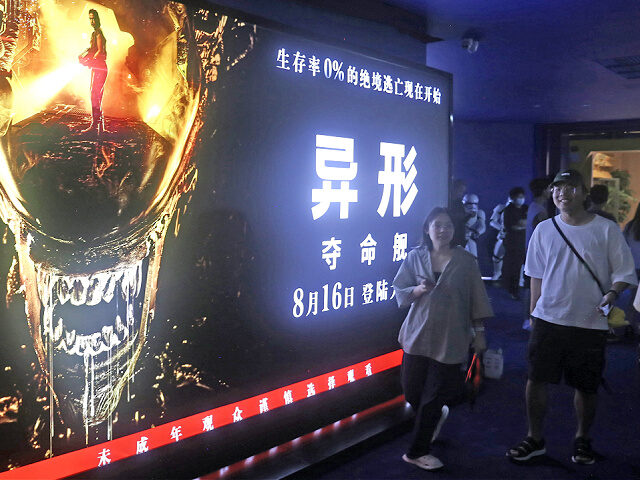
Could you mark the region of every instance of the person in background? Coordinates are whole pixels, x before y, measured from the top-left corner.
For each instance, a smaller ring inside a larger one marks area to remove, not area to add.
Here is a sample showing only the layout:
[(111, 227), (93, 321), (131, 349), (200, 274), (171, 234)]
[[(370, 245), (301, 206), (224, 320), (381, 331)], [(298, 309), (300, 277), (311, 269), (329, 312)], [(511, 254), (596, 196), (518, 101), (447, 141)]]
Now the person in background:
[[(605, 210), (609, 195), (608, 188), (606, 185), (600, 184), (596, 184), (591, 187), (587, 202), (588, 206), (587, 211), (596, 214), (614, 222), (617, 223), (615, 216)], [(612, 342), (621, 340), (614, 329), (609, 329), (608, 341)]]
[(591, 205), (588, 209), (589, 212), (594, 213), (617, 223), (617, 220), (614, 215), (604, 210), (608, 200), (609, 193), (607, 185), (598, 184), (591, 186), (589, 197), (591, 201)]
[(453, 180), (449, 205), (449, 211), (455, 228), (453, 244), (455, 245), (465, 246), (465, 221), (466, 213), (462, 201), (467, 189), (466, 181), (459, 179)]
[(478, 237), (486, 231), (486, 216), (484, 211), (478, 208), (479, 199), (477, 195), (473, 194), (466, 194), (462, 200), (465, 212), (465, 241), (464, 248), (477, 258), (478, 257), (477, 244)]
[(424, 222), (421, 245), (410, 251), (398, 270), (392, 285), (400, 308), (410, 307), (397, 338), (403, 349), (401, 380), (406, 400), (416, 413), (410, 446), (403, 460), (426, 470), (436, 470), (443, 467), (442, 461), (431, 454), (431, 446), (449, 412), (449, 408), (464, 399), (464, 365), (467, 360), (471, 342), (475, 352), (480, 355), (486, 350), (484, 319), (493, 314), (476, 259), (461, 247), (452, 245), (454, 228), (453, 221), (447, 209), (437, 207), (431, 211)]
[(503, 278), (505, 286), (512, 299), (519, 300), (519, 290), (520, 274), (526, 255), (526, 231), (527, 205), (525, 205), (525, 193), (523, 187), (514, 187), (509, 191), (509, 196), (512, 201), (505, 209), (503, 213), (505, 236), (504, 241), (505, 253), (503, 265)]
[(623, 230), (624, 237), (631, 250), (632, 255), (634, 260), (634, 264), (639, 274), (640, 274), (640, 202), (636, 209), (633, 219), (626, 224)]
[(490, 217), (490, 225), (495, 232), (495, 241), (488, 241), (489, 250), (490, 256), (492, 259), (494, 270), (492, 278), (494, 281), (499, 280), (502, 274), (503, 261), (505, 252), (503, 243), (504, 237), (503, 212), (506, 207), (511, 203), (511, 199), (509, 197), (504, 204), (500, 203), (495, 206)]
[[(540, 222), (549, 218), (549, 214), (547, 210), (547, 203), (550, 197), (549, 184), (549, 179), (543, 177), (534, 179), (529, 184), (529, 188), (533, 196), (533, 199), (527, 211), (526, 230), (526, 246), (528, 247), (529, 241), (536, 227)], [(528, 313), (528, 304), (530, 292), (530, 281), (529, 277), (525, 275), (525, 291), (527, 295), (525, 299), (525, 307), (527, 310), (523, 324), (523, 329), (530, 330), (531, 326), (530, 319)]]
[[(623, 232), (626, 241), (630, 248), (634, 262), (636, 272), (640, 277), (640, 202), (636, 209), (633, 219), (625, 225)], [(629, 308), (624, 309), (627, 313), (626, 317), (630, 322), (632, 330), (636, 335), (640, 335), (640, 327), (639, 314), (635, 311), (640, 310), (640, 297), (637, 293), (637, 288), (631, 294), (634, 310)]]
[[(574, 440), (572, 462), (583, 465), (594, 464), (596, 455), (592, 448), (589, 432), (595, 418), (598, 388), (601, 383), (605, 364), (606, 337), (608, 329), (607, 319), (604, 313), (628, 285), (638, 285), (631, 253), (617, 225), (584, 209), (587, 190), (581, 174), (573, 169), (556, 174), (552, 186), (553, 200), (560, 214), (539, 224), (532, 235), (527, 252), (525, 271), (531, 278), (531, 295), (530, 308), (533, 325), (528, 348), (528, 379), (526, 389), (526, 403), (528, 422), (527, 438), (507, 451), (507, 456), (518, 463), (546, 453), (543, 425), (547, 407), (547, 383), (558, 384), (562, 378), (574, 389), (574, 404), (577, 420), (577, 428)], [(569, 241), (594, 273), (595, 279), (569, 246)]]
[(549, 201), (550, 195), (549, 185), (550, 183), (549, 179), (543, 177), (541, 178), (536, 178), (529, 183), (529, 188), (533, 196), (533, 199), (527, 210), (526, 233), (526, 244), (528, 244), (532, 234), (536, 227), (540, 222), (549, 218), (549, 213), (547, 209), (547, 202)]

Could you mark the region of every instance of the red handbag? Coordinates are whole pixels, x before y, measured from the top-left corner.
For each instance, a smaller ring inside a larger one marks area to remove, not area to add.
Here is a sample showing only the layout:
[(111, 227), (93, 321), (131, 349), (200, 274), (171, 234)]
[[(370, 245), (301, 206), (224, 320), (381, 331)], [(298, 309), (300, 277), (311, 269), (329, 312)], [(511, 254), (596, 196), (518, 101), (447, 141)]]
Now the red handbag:
[(473, 407), (481, 385), (483, 376), (482, 369), (482, 363), (479, 356), (474, 353), (469, 367), (467, 373), (465, 383), (465, 388), (468, 399), (472, 407)]

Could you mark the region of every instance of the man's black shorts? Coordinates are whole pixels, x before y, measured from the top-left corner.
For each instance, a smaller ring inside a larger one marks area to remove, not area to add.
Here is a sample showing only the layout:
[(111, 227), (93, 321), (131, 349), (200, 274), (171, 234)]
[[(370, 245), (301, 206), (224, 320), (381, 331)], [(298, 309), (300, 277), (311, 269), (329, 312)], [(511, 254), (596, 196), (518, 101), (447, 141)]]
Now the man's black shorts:
[(564, 376), (565, 384), (585, 393), (596, 393), (601, 381), (605, 365), (606, 331), (565, 326), (553, 324), (536, 318), (533, 323), (533, 327), (528, 349), (529, 369), (529, 379), (533, 381), (558, 384)]

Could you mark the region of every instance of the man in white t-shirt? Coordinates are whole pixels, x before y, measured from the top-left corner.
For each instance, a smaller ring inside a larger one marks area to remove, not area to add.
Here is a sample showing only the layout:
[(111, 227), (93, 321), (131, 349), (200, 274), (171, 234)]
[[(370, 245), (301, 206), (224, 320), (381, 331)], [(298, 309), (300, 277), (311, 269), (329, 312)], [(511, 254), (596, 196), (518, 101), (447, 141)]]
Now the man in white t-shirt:
[[(585, 210), (584, 205), (588, 192), (580, 172), (569, 170), (557, 174), (551, 185), (553, 200), (561, 214), (538, 224), (530, 240), (524, 271), (531, 279), (531, 297), (530, 308), (533, 327), (529, 343), (528, 358), (529, 368), (526, 396), (528, 423), (528, 436), (518, 445), (506, 453), (513, 460), (521, 462), (546, 452), (543, 434), (543, 424), (547, 401), (547, 383), (557, 384), (564, 377), (565, 383), (574, 388), (574, 403), (578, 423), (575, 437), (572, 461), (579, 464), (592, 464), (596, 460), (588, 433), (595, 416), (598, 389), (604, 368), (606, 339), (608, 329), (606, 317), (603, 313), (629, 285), (637, 285), (637, 278), (631, 253), (618, 226), (612, 222)], [(600, 282), (602, 289), (564, 239), (558, 229), (566, 236)]]

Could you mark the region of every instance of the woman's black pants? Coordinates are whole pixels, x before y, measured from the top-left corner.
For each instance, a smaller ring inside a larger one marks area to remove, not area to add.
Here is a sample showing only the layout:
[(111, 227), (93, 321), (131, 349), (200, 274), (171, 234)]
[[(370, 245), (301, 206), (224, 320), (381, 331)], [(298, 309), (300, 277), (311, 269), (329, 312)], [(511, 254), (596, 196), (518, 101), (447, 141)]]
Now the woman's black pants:
[(413, 431), (411, 437), (411, 444), (407, 454), (410, 458), (416, 458), (427, 454), (430, 450), (431, 439), (441, 415), (442, 406), (446, 404), (451, 407), (461, 402), (464, 397), (464, 374), (461, 369), (461, 364), (444, 364), (424, 356), (412, 355), (405, 352), (403, 356), (401, 371), (401, 381), (406, 400), (412, 407), (416, 415)]

